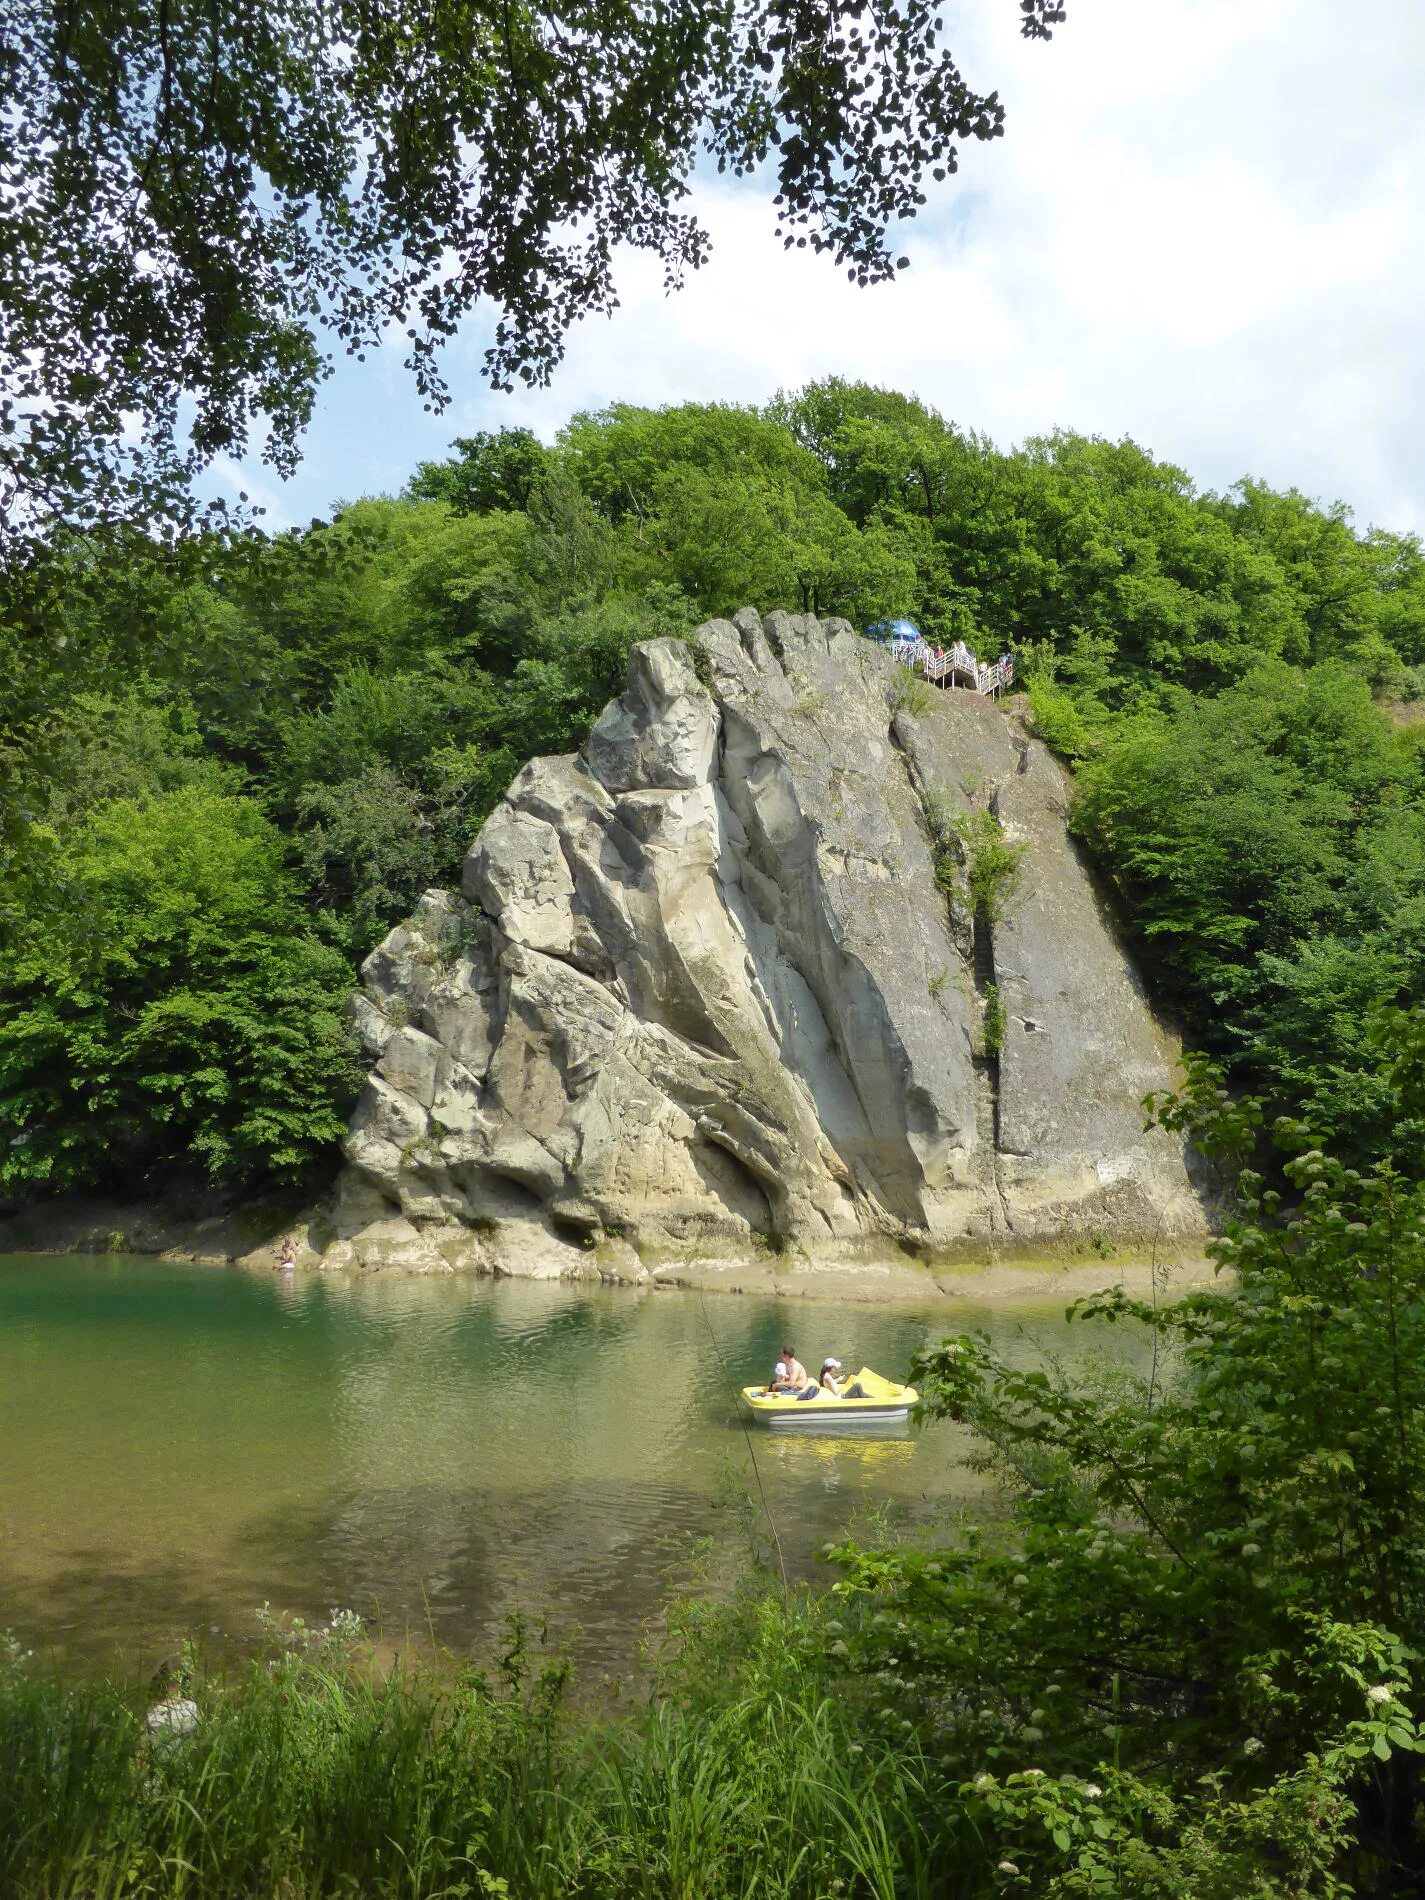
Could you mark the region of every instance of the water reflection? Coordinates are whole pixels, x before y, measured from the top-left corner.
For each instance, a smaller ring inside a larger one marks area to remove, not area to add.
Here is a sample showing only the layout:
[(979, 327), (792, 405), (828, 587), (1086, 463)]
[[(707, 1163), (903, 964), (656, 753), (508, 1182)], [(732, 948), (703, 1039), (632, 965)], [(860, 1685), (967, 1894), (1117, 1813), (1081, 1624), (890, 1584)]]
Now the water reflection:
[[(151, 1656), (188, 1629), (246, 1638), (264, 1600), (311, 1618), (351, 1604), (400, 1641), (427, 1632), (453, 1647), (483, 1646), (513, 1607), (545, 1613), (601, 1666), (622, 1666), (700, 1543), (730, 1549), (742, 1534), (737, 1498), (764, 1497), (792, 1574), (812, 1575), (820, 1547), (869, 1510), (921, 1525), (984, 1490), (955, 1427), (889, 1427), (853, 1435), (748, 1431), (737, 1409), (735, 1385), (762, 1375), (784, 1340), (790, 1309), (774, 1300), (595, 1291), (556, 1284), (240, 1274), (133, 1260), (0, 1260), (0, 1623), (98, 1655), (115, 1643)], [(825, 1349), (896, 1375), (940, 1332), (984, 1322), (1005, 1351), (1024, 1358), (1085, 1351), (1060, 1314), (817, 1306), (797, 1306), (792, 1323), (808, 1364)]]

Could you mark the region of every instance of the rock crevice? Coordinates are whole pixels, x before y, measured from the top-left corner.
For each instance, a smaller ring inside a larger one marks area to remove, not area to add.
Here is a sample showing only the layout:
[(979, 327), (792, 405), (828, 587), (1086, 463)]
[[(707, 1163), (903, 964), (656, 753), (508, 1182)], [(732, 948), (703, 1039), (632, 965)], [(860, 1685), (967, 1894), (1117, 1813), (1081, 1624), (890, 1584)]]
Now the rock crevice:
[[(978, 695), (946, 692), (920, 719), (896, 710), (894, 662), (841, 621), (748, 611), (632, 650), (625, 691), (598, 718), (580, 756), (533, 759), (519, 773), (467, 856), (459, 894), (433, 890), (368, 958), (350, 1011), (373, 1065), (350, 1131), (328, 1255), (372, 1265), (474, 1265), (540, 1274), (569, 1271), (589, 1246), (647, 1254), (709, 1244), (796, 1243), (815, 1259), (899, 1244), (938, 1248), (1200, 1231), (1204, 1221), (1175, 1140), (1142, 1130), (1141, 1096), (1173, 1081), (1176, 1049), (1154, 1020), (1066, 831), (1066, 780), (1046, 751)], [(930, 791), (953, 805), (992, 804), (1025, 855), (1020, 887), (991, 926), (938, 886), (924, 806)], [(987, 1059), (976, 937), (1006, 1014), (997, 1056)]]

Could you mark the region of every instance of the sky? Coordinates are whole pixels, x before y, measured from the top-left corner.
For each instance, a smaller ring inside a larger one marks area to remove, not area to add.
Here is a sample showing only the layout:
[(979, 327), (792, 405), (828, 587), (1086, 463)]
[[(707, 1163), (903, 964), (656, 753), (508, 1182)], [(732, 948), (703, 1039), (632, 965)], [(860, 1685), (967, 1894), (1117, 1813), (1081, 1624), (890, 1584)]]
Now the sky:
[(441, 456), (455, 435), (524, 424), (549, 440), (571, 413), (612, 402), (765, 401), (779, 389), (834, 374), (903, 389), (1005, 447), (1057, 427), (1136, 441), (1218, 490), (1247, 475), (1352, 505), (1360, 523), (1425, 532), (1425, 4), (1412, 0), (1067, 0), (1068, 19), (1047, 45), (1020, 41), (1015, 0), (966, 0), (945, 10), (947, 39), (972, 87), (999, 90), (1008, 111), (1004, 138), (963, 149), (961, 166), (893, 245), (912, 261), (893, 283), (858, 291), (829, 259), (782, 249), (766, 184), (697, 183), (694, 202), (713, 239), (712, 261), (669, 298), (656, 260), (626, 254), (618, 267), (619, 311), (578, 326), (549, 388), (497, 396), (482, 383), (480, 365), (492, 320), (474, 319), (445, 352), (451, 407), (428, 416), (394, 345), (360, 365), (343, 360), (321, 393), (300, 471), (285, 484), (255, 461), (214, 470), (218, 492), (247, 491), (274, 530), (304, 522), (357, 495), (399, 491), (418, 460)]

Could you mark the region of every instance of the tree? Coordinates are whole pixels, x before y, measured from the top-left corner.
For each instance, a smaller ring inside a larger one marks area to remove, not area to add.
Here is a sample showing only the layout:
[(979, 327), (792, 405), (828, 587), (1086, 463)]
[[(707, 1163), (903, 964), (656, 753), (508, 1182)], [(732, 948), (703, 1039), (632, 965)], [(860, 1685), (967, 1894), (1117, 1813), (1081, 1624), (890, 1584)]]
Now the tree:
[(1193, 1062), (1183, 1097), (1151, 1104), (1168, 1127), (1189, 1129), (1238, 1182), (1239, 1214), (1208, 1250), (1236, 1281), (1164, 1304), (1107, 1291), (1071, 1309), (1077, 1322), (1141, 1328), (1157, 1342), (1140, 1375), (1081, 1380), (1001, 1359), (984, 1336), (952, 1339), (924, 1354), (915, 1371), (929, 1413), (969, 1425), (1009, 1504), (943, 1550), (846, 1551), (837, 1647), (872, 1738), (915, 1723), (919, 1744), (962, 1782), (986, 1876), (967, 1891), (1055, 1896), (1134, 1895), (1148, 1900), (1418, 1894), (1425, 1871), (1419, 1708), (1425, 1624), (1425, 1194), (1419, 1168), (1425, 1012), (1382, 1012), (1373, 1025), (1376, 1077), (1402, 1149), (1364, 1173), (1311, 1141), (1301, 1122), (1277, 1123), (1273, 1137), (1287, 1153), (1284, 1196), (1243, 1164), (1261, 1135), (1262, 1104), (1232, 1101), (1208, 1065)]
[(547, 453), (530, 429), (515, 428), (456, 438), (452, 445), (457, 455), (447, 461), (420, 463), (408, 489), (417, 498), (446, 502), (457, 514), (527, 510), (533, 491), (546, 469)]
[(299, 1179), (342, 1133), (358, 1073), (339, 1010), (351, 974), (342, 956), (311, 938), (284, 857), (282, 839), (253, 801), (195, 784), (143, 798), (111, 798), (63, 844), (54, 873), (65, 902), (34, 925), (0, 975), (0, 1188), (21, 1193), (182, 1177), (198, 1167), (214, 1183)]
[[(445, 401), (437, 348), (478, 302), (499, 310), (485, 369), (496, 386), (547, 379), (573, 321), (614, 304), (613, 251), (620, 244), (654, 252), (674, 287), (708, 255), (707, 233), (681, 205), (699, 151), (740, 177), (772, 161), (783, 242), (827, 252), (862, 285), (894, 274), (887, 232), (925, 203), (925, 180), (956, 168), (955, 139), (998, 137), (1005, 115), (997, 94), (972, 91), (943, 46), (932, 0), (878, 7), (861, 0), (677, 0), (654, 9), (601, 0), (516, 8), (486, 0), (234, 0), (166, 0), (14, 0), (0, 71), (0, 495), (15, 532), (113, 513), (171, 516), (195, 464), (242, 450), (255, 426), (267, 427), (265, 455), (288, 470), (328, 361), (326, 336), (359, 354), (398, 328), (426, 403)], [(1050, 0), (1019, 0), (1024, 35), (1045, 40), (1065, 10)]]

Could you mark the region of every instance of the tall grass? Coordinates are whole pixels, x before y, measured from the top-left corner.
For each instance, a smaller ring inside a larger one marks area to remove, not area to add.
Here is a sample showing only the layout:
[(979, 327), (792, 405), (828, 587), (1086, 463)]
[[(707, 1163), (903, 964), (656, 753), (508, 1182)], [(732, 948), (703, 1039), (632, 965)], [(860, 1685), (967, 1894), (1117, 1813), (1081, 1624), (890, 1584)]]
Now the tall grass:
[(634, 1900), (819, 1900), (842, 1895), (884, 1900), (958, 1894), (956, 1839), (942, 1817), (956, 1812), (913, 1742), (892, 1749), (825, 1688), (797, 1633), (797, 1612), (764, 1603), (702, 1623), (654, 1694), (616, 1719), (570, 1708), (561, 1665), (538, 1667), (517, 1641), (495, 1681), (456, 1667), (377, 1671), (367, 1653), (318, 1644), (190, 1685), (202, 1715), (192, 1735), (145, 1738), (142, 1694), (111, 1684), (67, 1684), (30, 1666), (0, 1667), (0, 1892), (19, 1900), (353, 1896)]

